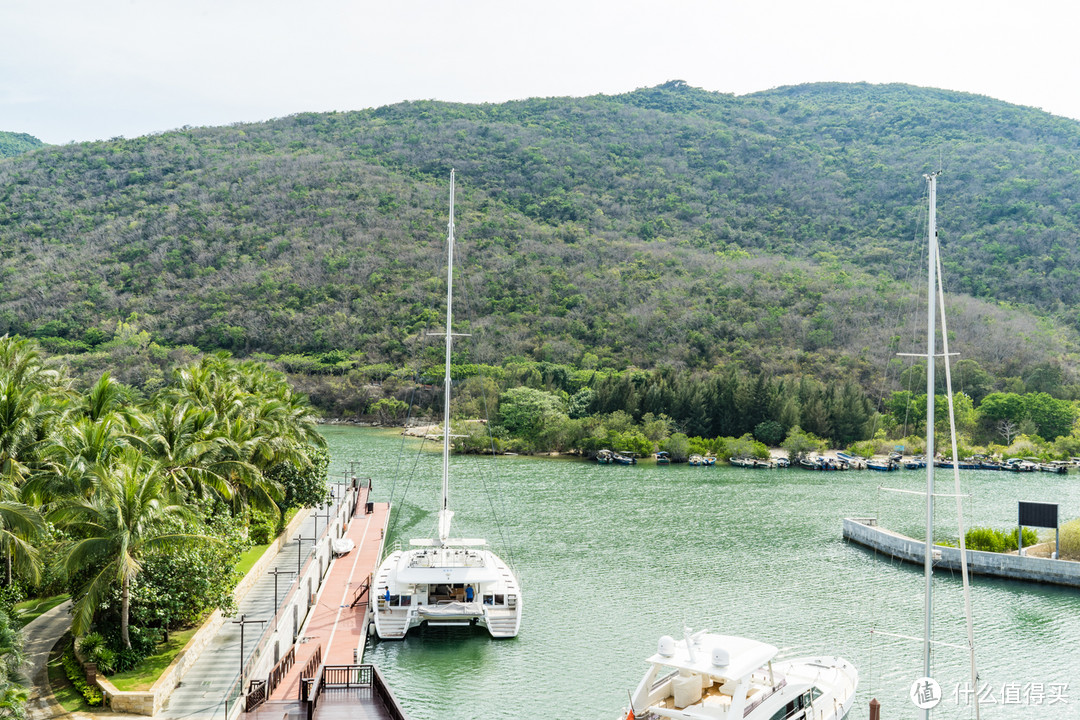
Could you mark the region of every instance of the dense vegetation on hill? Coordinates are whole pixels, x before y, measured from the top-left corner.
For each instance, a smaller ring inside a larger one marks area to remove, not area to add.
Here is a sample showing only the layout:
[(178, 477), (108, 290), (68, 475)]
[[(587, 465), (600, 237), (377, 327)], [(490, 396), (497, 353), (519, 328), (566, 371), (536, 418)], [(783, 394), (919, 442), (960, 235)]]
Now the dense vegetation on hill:
[[(827, 84), (784, 88), (742, 97), (707, 92), (675, 82), (618, 96), (538, 99), (487, 106), (420, 102), (349, 113), (301, 114), (266, 123), (192, 129), (127, 140), (48, 147), (0, 162), (0, 331), (36, 336), (52, 351), (79, 353), (111, 343), (122, 320), (160, 345), (304, 356), (339, 368), (413, 362), (422, 331), (439, 326), (448, 170), (457, 167), (462, 289), (471, 310), (461, 327), (482, 336), (480, 362), (497, 364), (512, 356), (589, 368), (663, 367), (686, 373), (724, 371), (858, 383), (875, 389), (901, 340), (917, 336), (897, 323), (913, 313), (925, 202), (921, 174), (942, 164), (939, 220), (947, 277), (955, 342), (996, 390), (1025, 391), (1031, 375), (1054, 376), (1056, 396), (1075, 396), (1070, 359), (1077, 345), (1080, 250), (1077, 246), (1080, 123), (982, 97), (913, 87)], [(903, 390), (895, 372), (884, 385)]]
[(0, 158), (11, 157), (43, 146), (42, 141), (30, 135), (23, 133), (16, 133), (0, 131)]

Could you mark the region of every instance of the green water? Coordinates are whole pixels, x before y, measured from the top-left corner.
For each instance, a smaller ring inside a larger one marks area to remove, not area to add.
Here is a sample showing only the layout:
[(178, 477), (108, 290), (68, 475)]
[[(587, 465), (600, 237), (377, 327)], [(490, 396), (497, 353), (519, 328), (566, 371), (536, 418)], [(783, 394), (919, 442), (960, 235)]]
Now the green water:
[[(921, 644), (871, 635), (871, 629), (922, 637), (923, 583), (922, 569), (885, 560), (841, 540), (841, 518), (876, 512), (883, 526), (921, 537), (923, 498), (878, 491), (879, 484), (921, 490), (926, 471), (822, 473), (676, 465), (601, 466), (564, 458), (452, 458), (454, 535), (487, 538), (497, 552), (514, 563), (523, 583), (524, 611), (520, 636), (496, 642), (483, 634), (425, 631), (402, 642), (369, 643), (367, 659), (379, 666), (413, 720), (546, 717), (614, 719), (642, 675), (660, 634), (680, 635), (683, 626), (751, 637), (779, 646), (782, 656), (827, 653), (849, 658), (861, 671), (860, 688), (852, 719), (866, 718), (871, 696), (882, 702), (884, 719), (917, 717), (907, 691), (921, 671)], [(998, 702), (983, 705), (983, 718), (1080, 718), (1080, 591), (977, 578), (972, 583), (980, 674)], [(376, 500), (393, 500), (400, 514), (390, 538), (429, 537), (434, 530), (441, 457), (391, 432), (325, 426), (336, 473), (357, 460), (360, 475), (373, 477)], [(966, 511), (968, 524), (1010, 528), (1018, 499), (1061, 503), (1064, 518), (1080, 515), (1080, 477), (965, 470), (963, 492), (974, 495)], [(958, 704), (953, 691), (968, 678), (966, 652), (942, 646), (936, 650), (933, 673), (946, 695), (933, 717), (973, 718), (970, 706)], [(935, 640), (964, 643), (960, 579), (945, 571), (935, 576)], [(938, 538), (955, 536), (955, 500), (937, 500)], [(1051, 685), (1063, 683), (1065, 701), (1050, 705)], [(951, 473), (939, 472), (938, 492), (951, 492)], [(1043, 686), (1043, 703), (1036, 704), (1038, 684)]]

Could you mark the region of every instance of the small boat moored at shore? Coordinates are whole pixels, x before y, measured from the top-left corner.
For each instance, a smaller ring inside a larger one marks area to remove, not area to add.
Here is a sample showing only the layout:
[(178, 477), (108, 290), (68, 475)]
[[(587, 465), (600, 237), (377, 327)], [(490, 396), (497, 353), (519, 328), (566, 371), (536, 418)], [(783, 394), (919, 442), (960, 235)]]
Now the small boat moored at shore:
[(633, 455), (621, 453), (607, 449), (602, 449), (597, 452), (595, 461), (599, 464), (609, 464), (632, 465), (636, 464), (636, 459)]
[(1005, 461), (1002, 469), (1014, 472), (1033, 472), (1038, 470), (1038, 464), (1027, 459), (1023, 458), (1011, 458)]
[(878, 459), (871, 459), (866, 462), (866, 468), (870, 470), (882, 472), (897, 471), (900, 467), (900, 463), (890, 457), (884, 460)]
[(835, 458), (819, 456), (810, 456), (802, 458), (799, 462), (799, 466), (805, 469), (819, 471), (837, 471), (850, 469), (850, 465), (846, 461)]

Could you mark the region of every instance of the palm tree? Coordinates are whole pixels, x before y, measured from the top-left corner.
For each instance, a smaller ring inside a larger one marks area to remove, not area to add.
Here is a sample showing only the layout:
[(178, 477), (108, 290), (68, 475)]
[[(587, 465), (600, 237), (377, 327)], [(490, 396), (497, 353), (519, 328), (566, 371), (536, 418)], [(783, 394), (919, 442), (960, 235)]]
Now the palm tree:
[(34, 584), (40, 580), (41, 562), (35, 543), (44, 530), (44, 520), (36, 509), (14, 499), (17, 491), (12, 484), (0, 480), (0, 541), (0, 547), (4, 551), (5, 563), (5, 585), (11, 585), (13, 567), (20, 572)]
[(68, 496), (90, 497), (96, 487), (99, 467), (110, 467), (116, 457), (137, 440), (127, 429), (120, 418), (111, 414), (96, 420), (83, 417), (72, 420), (60, 432), (55, 434), (42, 454), (42, 469), (31, 477), (24, 485), (24, 495), (39, 503), (47, 504)]
[(160, 464), (168, 491), (180, 494), (186, 498), (201, 498), (212, 492), (225, 501), (232, 497), (228, 477), (237, 470), (232, 461), (222, 457), (220, 440), (216, 435), (215, 415), (212, 411), (194, 406), (187, 400), (177, 401), (175, 397), (166, 395), (158, 398), (139, 425), (140, 445), (148, 455)]
[(125, 647), (130, 648), (129, 621), (131, 584), (141, 569), (140, 560), (149, 549), (169, 550), (195, 539), (213, 539), (205, 536), (163, 531), (163, 521), (171, 517), (190, 517), (190, 510), (176, 503), (166, 489), (160, 466), (150, 461), (139, 451), (130, 448), (123, 451), (111, 466), (100, 465), (95, 468), (98, 484), (91, 498), (72, 497), (55, 510), (52, 516), (78, 538), (67, 551), (63, 562), (70, 573), (88, 567), (96, 568), (74, 608), (73, 629), (78, 635), (90, 629), (95, 611), (113, 588), (119, 583), (121, 599), (121, 637)]

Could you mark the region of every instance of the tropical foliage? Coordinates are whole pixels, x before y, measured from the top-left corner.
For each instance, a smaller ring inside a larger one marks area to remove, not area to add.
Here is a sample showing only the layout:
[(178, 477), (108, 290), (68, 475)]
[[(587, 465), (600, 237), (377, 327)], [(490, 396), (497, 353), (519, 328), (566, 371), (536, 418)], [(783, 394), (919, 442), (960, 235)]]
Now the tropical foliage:
[[(283, 375), (256, 361), (236, 361), (222, 353), (174, 368), (168, 381), (149, 396), (104, 374), (85, 390), (77, 390), (65, 367), (46, 359), (34, 341), (0, 336), (0, 547), (7, 561), (6, 588), (67, 586), (75, 602), (73, 628), (105, 672), (126, 670), (138, 663), (168, 631), (191, 625), (216, 607), (230, 612), (235, 573), (225, 572), (248, 546), (250, 516), (268, 511), (278, 518), (286, 508), (315, 504), (325, 498), (327, 457), (306, 400), (291, 389)], [(5, 653), (4, 636), (0, 631), (0, 666)]]

